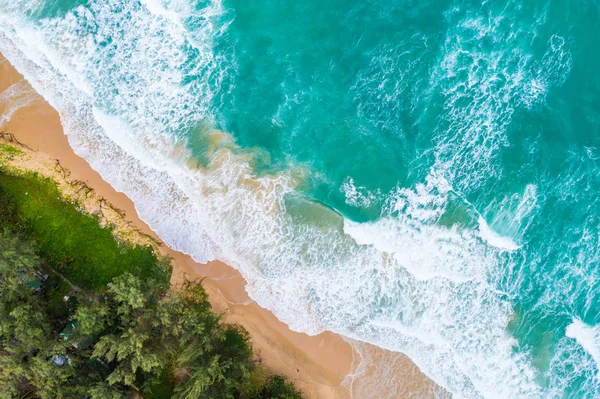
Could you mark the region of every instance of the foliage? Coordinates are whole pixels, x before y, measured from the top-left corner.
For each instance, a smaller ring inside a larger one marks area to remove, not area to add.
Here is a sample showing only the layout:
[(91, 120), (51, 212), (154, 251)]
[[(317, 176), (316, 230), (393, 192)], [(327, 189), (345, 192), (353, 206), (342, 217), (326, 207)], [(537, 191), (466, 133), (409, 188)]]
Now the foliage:
[(0, 154), (4, 157), (10, 156), (17, 155), (22, 153), (23, 152), (14, 146), (8, 144), (0, 143)]
[(302, 397), (300, 393), (296, 391), (293, 385), (286, 382), (284, 378), (280, 376), (272, 376), (264, 369), (257, 367), (253, 369), (251, 374), (244, 382), (240, 388), (241, 397), (245, 399), (301, 399)]
[(263, 394), (266, 387), (271, 377), (269, 373), (264, 369), (259, 367), (255, 367), (247, 378), (240, 387), (240, 391), (244, 399), (255, 399), (260, 398)]
[(62, 367), (50, 359), (66, 357), (66, 349), (52, 332), (50, 320), (45, 312), (43, 303), (34, 292), (41, 277), (40, 260), (35, 254), (31, 245), (22, 241), (16, 236), (4, 230), (0, 235), (0, 340), (2, 348), (0, 358), (0, 395), (8, 397), (16, 395), (24, 384), (37, 392), (40, 398), (61, 398), (66, 390), (63, 385), (71, 376), (73, 369)]
[(219, 317), (210, 311), (205, 293), (196, 287), (187, 284), (182, 293), (170, 291), (158, 299), (152, 289), (131, 274), (127, 273), (116, 278), (109, 286), (105, 306), (111, 310), (104, 313), (115, 317), (105, 323), (112, 326), (109, 333), (101, 337), (94, 347), (93, 356), (101, 358), (114, 367), (107, 380), (110, 385), (119, 384), (152, 394), (157, 387), (152, 381), (161, 380), (166, 382), (164, 367), (169, 364), (174, 369), (179, 382), (174, 387), (174, 398), (234, 398), (240, 384), (253, 366), (251, 350), (246, 332), (236, 327), (220, 323)]
[(101, 289), (115, 277), (127, 271), (144, 279), (154, 279), (165, 291), (168, 287), (170, 271), (168, 265), (158, 261), (151, 248), (119, 242), (115, 239), (110, 228), (100, 226), (97, 217), (80, 212), (75, 205), (63, 197), (52, 180), (43, 178), (35, 174), (14, 175), (0, 172), (0, 224), (25, 234), (36, 242), (39, 255), (53, 267), (74, 283), (88, 289)]
[(266, 385), (262, 394), (260, 397), (266, 399), (301, 399), (302, 397), (300, 393), (296, 391), (293, 385), (286, 382), (284, 378), (280, 376), (273, 376)]
[(90, 399), (124, 399), (130, 397), (127, 392), (119, 388), (104, 381), (102, 381), (92, 386), (89, 391)]
[(44, 281), (40, 291), (41, 300), (45, 303), (48, 316), (52, 322), (53, 331), (59, 332), (69, 320), (72, 310), (67, 302), (63, 298), (71, 293), (72, 289), (71, 286), (60, 277), (50, 273), (45, 281)]
[[(0, 173), (0, 224), (18, 231), (18, 235), (5, 230), (0, 232), (0, 397), (120, 399), (131, 397), (137, 392), (147, 399), (169, 398), (260, 399), (265, 398), (294, 399), (302, 397), (283, 378), (271, 375), (254, 364), (248, 333), (240, 327), (223, 323), (219, 315), (212, 312), (207, 295), (201, 285), (188, 283), (176, 290), (168, 290), (170, 269), (160, 262), (149, 248), (130, 246), (116, 241), (110, 229), (99, 227), (97, 218), (83, 214), (61, 196), (53, 182), (34, 175), (17, 176)], [(79, 293), (73, 283), (84, 289)]]

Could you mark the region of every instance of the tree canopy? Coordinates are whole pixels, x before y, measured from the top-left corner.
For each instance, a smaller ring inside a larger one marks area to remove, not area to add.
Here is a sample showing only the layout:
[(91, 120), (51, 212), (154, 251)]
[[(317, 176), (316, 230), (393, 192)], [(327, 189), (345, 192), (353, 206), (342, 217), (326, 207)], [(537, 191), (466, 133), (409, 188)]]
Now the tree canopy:
[(141, 247), (117, 240), (109, 227), (100, 227), (98, 218), (81, 212), (77, 205), (62, 196), (53, 181), (31, 174), (10, 174), (0, 170), (0, 398), (117, 399), (139, 396), (149, 399), (175, 398), (180, 399), (210, 398), (255, 399), (300, 399), (300, 394), (281, 377), (271, 375), (255, 363), (248, 333), (240, 327), (224, 323), (220, 316), (212, 312), (207, 295), (201, 285), (189, 283), (175, 290), (169, 287), (171, 269), (169, 262), (158, 257), (150, 247)]
[(280, 377), (271, 377), (254, 363), (248, 333), (239, 327), (223, 323), (219, 315), (212, 312), (205, 292), (200, 285), (188, 283), (179, 290), (165, 291), (129, 273), (114, 278), (101, 293), (82, 292), (73, 294), (76, 303), (67, 322), (60, 331), (54, 328), (52, 307), (42, 300), (46, 271), (31, 245), (5, 230), (0, 236), (0, 335), (2, 345), (0, 360), (0, 397), (17, 397), (28, 392), (39, 398), (129, 398), (134, 391), (148, 398), (210, 398), (221, 399), (249, 398), (300, 398), (299, 394)]

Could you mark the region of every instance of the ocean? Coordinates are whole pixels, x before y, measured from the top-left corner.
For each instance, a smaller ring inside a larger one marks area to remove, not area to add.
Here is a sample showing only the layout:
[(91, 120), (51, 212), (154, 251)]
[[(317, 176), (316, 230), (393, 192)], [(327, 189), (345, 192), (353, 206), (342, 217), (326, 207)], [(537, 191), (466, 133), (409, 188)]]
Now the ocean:
[[(316, 1), (166, 0), (0, 0), (0, 50), (59, 113), (72, 147), (114, 187), (132, 198), (140, 215), (168, 244), (202, 262), (219, 258), (238, 269), (246, 279), (249, 295), (296, 331), (314, 334), (327, 330), (406, 355), (429, 377), (455, 398), (600, 398), (600, 50), (600, 3), (595, 1), (345, 0)], [(373, 381), (368, 391), (377, 399), (381, 381)]]

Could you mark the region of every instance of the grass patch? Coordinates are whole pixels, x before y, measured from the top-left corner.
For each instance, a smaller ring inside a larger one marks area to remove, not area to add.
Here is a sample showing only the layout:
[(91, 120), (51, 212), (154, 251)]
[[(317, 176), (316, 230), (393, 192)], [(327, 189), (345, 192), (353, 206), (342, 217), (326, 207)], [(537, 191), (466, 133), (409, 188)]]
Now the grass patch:
[[(133, 387), (148, 399), (203, 397), (250, 399), (301, 399), (301, 394), (282, 377), (271, 375), (253, 362), (249, 335), (240, 327), (223, 323), (221, 316), (212, 312), (208, 297), (202, 286), (188, 283), (182, 291), (169, 291), (170, 263), (159, 260), (151, 247), (130, 244), (116, 239), (110, 227), (101, 227), (97, 216), (84, 214), (77, 203), (63, 196), (54, 181), (31, 172), (5, 171), (0, 168), (0, 267), (0, 307), (8, 314), (18, 310), (19, 317), (0, 317), (0, 340), (11, 343), (11, 350), (20, 356), (6, 356), (1, 360), (10, 360), (14, 366), (0, 368), (0, 397), (21, 397), (35, 391), (35, 397), (78, 397), (93, 390), (95, 397), (128, 397)], [(70, 361), (60, 365), (47, 360), (56, 353)], [(17, 239), (10, 240), (9, 230), (18, 233)], [(59, 271), (69, 282), (57, 275)], [(19, 376), (10, 370), (20, 370)]]
[(130, 273), (141, 278), (154, 280), (166, 290), (169, 284), (171, 266), (158, 260), (151, 247), (127, 244), (116, 240), (111, 229), (107, 227), (100, 227), (98, 217), (80, 212), (76, 204), (64, 198), (58, 189), (55, 182), (36, 173), (12, 174), (0, 171), (0, 223), (27, 236), (37, 244), (37, 252), (52, 267), (59, 271), (70, 281), (84, 289), (93, 290), (100, 290), (114, 278), (126, 272)]
[(21, 150), (11, 145), (3, 143), (0, 143), (0, 155), (4, 157), (5, 156), (10, 156), (23, 154)]

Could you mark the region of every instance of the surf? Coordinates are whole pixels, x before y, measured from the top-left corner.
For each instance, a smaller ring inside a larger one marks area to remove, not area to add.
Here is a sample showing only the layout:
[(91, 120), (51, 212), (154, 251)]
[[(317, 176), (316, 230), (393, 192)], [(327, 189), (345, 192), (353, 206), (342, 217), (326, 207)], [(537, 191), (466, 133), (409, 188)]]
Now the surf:
[[(560, 88), (570, 74), (572, 60), (568, 41), (560, 34), (543, 32), (545, 9), (529, 13), (511, 2), (505, 8), (495, 3), (485, 12), (472, 5), (445, 4), (438, 14), (429, 3), (418, 10), (433, 19), (418, 36), (382, 11), (382, 20), (356, 17), (373, 13), (358, 5), (339, 5), (322, 11), (329, 16), (343, 11), (352, 24), (325, 31), (333, 23), (301, 8), (301, 17), (323, 30), (325, 38), (344, 37), (349, 42), (347, 53), (335, 54), (335, 42), (323, 43), (336, 57), (308, 51), (312, 33), (294, 25), (294, 37), (276, 40), (287, 33), (265, 9), (225, 1), (179, 2), (146, 0), (141, 2), (89, 2), (61, 14), (38, 17), (0, 0), (0, 49), (59, 113), (70, 143), (112, 186), (130, 196), (141, 218), (172, 247), (191, 255), (200, 263), (219, 258), (238, 269), (247, 281), (248, 295), (295, 330), (313, 334), (328, 330), (363, 343), (406, 354), (427, 376), (456, 397), (561, 397), (580, 382), (566, 370), (543, 377), (540, 367), (559, 362), (561, 344), (584, 337), (574, 326), (563, 330), (549, 360), (536, 355), (529, 342), (540, 342), (526, 317), (539, 306), (526, 301), (535, 296), (537, 270), (555, 243), (532, 237), (545, 231), (540, 216), (553, 183), (551, 170), (537, 176), (538, 164), (514, 171), (507, 148), (515, 145), (524, 159), (539, 150), (541, 140), (532, 131), (517, 137), (512, 129), (545, 103), (553, 88)], [(299, 50), (271, 59), (252, 53), (263, 39), (275, 54), (293, 39)], [(395, 29), (393, 39), (384, 43), (375, 28)], [(314, 72), (332, 71), (337, 78), (331, 85)], [(371, 31), (358, 33), (349, 29), (362, 23)], [(261, 28), (245, 38), (244, 30), (257, 24)], [(417, 27), (420, 18), (405, 16)], [(445, 27), (443, 31), (429, 32), (428, 27)], [(584, 387), (592, 397), (597, 387)], [(355, 49), (369, 48), (368, 57)]]

